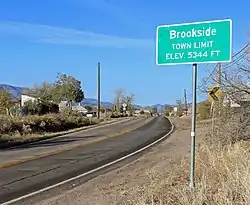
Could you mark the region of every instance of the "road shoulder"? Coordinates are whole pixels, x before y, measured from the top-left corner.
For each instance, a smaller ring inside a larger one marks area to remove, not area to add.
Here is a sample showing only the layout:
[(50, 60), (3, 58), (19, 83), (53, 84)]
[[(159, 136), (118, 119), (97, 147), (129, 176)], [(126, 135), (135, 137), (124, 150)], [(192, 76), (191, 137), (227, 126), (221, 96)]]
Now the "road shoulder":
[[(171, 171), (171, 167), (175, 164), (181, 163), (181, 160), (188, 156), (190, 147), (190, 121), (185, 119), (181, 121), (173, 121), (176, 127), (175, 132), (169, 138), (153, 148), (147, 153), (140, 158), (131, 163), (126, 165), (121, 168), (112, 171), (106, 174), (97, 177), (89, 181), (78, 187), (73, 188), (65, 193), (35, 204), (44, 205), (51, 204), (81, 204), (92, 205), (96, 204), (109, 205), (114, 203), (117, 204), (133, 204), (131, 200), (136, 198), (144, 192), (140, 187), (150, 186), (151, 178), (161, 174), (162, 172)], [(200, 127), (198, 129), (197, 135), (203, 131)]]

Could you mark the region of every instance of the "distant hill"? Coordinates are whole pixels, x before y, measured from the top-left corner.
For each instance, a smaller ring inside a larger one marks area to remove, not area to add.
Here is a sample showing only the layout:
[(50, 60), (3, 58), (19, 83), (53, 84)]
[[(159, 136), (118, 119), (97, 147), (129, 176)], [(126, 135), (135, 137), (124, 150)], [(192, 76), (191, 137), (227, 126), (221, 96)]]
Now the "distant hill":
[(166, 108), (166, 107), (170, 107), (173, 105), (165, 104), (154, 104), (156, 105), (152, 105), (148, 107), (151, 108), (157, 107), (157, 110), (162, 110)]
[[(83, 106), (96, 106), (98, 102), (97, 99), (91, 98), (85, 98), (80, 104)], [(113, 104), (109, 102), (105, 102), (101, 101), (101, 106), (107, 107), (110, 108), (114, 105)]]
[(21, 96), (21, 93), (29, 88), (15, 86), (3, 84), (0, 84), (0, 90), (4, 90), (9, 92), (13, 100), (16, 101), (20, 100)]
[[(96, 106), (98, 102), (97, 99), (91, 98), (87, 98), (83, 100), (80, 104), (83, 106)], [(110, 108), (114, 105), (113, 104), (109, 102), (101, 101), (101, 106), (108, 107), (106, 108)], [(134, 105), (134, 108), (137, 109), (141, 109), (142, 107), (138, 105)]]

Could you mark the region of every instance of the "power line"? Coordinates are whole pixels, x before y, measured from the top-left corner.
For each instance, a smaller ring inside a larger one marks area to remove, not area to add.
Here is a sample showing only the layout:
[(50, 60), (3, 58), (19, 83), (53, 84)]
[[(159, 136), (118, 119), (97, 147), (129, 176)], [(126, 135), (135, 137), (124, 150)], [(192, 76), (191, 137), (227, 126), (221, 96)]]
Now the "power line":
[[(232, 56), (232, 58), (238, 57), (237, 58), (238, 59), (236, 59), (231, 62), (227, 64), (224, 65), (227, 67), (223, 67), (224, 69), (229, 67), (233, 65), (240, 60), (247, 54), (246, 49), (249, 47), (250, 43), (247, 43), (243, 48)], [(239, 57), (236, 56), (241, 55)], [(240, 53), (245, 52), (242, 54)]]
[[(226, 69), (232, 66), (241, 60), (246, 56), (247, 52), (245, 50), (249, 47), (250, 43), (247, 43), (243, 48), (232, 56), (232, 58), (238, 57), (235, 60), (227, 64), (222, 68), (225, 69)], [(220, 63), (217, 63), (214, 68), (213, 68), (211, 73), (210, 73), (206, 79), (199, 87), (199, 89), (200, 89), (208, 83), (209, 81), (213, 76), (216, 71), (219, 64)], [(242, 55), (241, 53), (244, 51), (244, 52)], [(241, 56), (238, 56), (239, 55)]]
[(244, 53), (242, 54), (230, 64), (228, 64), (228, 65), (223, 67), (223, 69), (226, 69), (236, 64), (241, 60), (248, 54)]
[(200, 88), (206, 85), (210, 79), (211, 79), (213, 75), (216, 71), (216, 69), (219, 64), (218, 62), (215, 67), (214, 67), (212, 71), (209, 75), (205, 81), (206, 82), (201, 83), (203, 84), (198, 87)]

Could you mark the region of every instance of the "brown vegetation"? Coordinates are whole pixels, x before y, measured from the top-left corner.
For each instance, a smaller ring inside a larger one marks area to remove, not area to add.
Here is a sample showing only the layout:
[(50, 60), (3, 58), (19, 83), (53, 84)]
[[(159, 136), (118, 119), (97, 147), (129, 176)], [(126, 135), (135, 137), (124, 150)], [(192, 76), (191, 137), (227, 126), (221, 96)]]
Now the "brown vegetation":
[(81, 115), (76, 113), (72, 114), (61, 113), (59, 114), (48, 114), (40, 116), (39, 115), (19, 116), (13, 117), (6, 115), (0, 115), (0, 130), (1, 142), (6, 141), (16, 140), (21, 137), (25, 136), (26, 139), (31, 135), (41, 135), (47, 133), (58, 132), (81, 127), (89, 125), (96, 123), (87, 118), (82, 117)]

